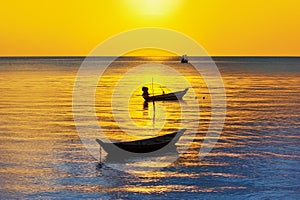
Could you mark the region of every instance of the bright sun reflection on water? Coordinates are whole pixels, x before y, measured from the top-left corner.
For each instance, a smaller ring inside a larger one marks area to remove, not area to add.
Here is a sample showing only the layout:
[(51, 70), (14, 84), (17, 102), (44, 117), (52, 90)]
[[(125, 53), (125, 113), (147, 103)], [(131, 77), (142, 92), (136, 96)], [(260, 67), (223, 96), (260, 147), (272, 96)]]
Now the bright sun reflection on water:
[[(300, 193), (297, 187), (299, 180), (299, 121), (300, 117), (299, 106), (300, 83), (299, 60), (290, 58), (256, 58), (252, 60), (237, 58), (223, 58), (217, 62), (223, 78), (227, 94), (227, 114), (225, 127), (221, 136), (212, 152), (201, 161), (197, 156), (210, 121), (210, 96), (202, 79), (187, 65), (182, 66), (175, 59), (151, 59), (152, 61), (168, 65), (181, 72), (193, 86), (200, 109), (200, 123), (195, 140), (190, 149), (172, 165), (159, 171), (141, 171), (136, 174), (125, 173), (105, 166), (100, 170), (95, 169), (97, 162), (88, 152), (80, 141), (74, 124), (72, 110), (72, 95), (75, 75), (83, 59), (56, 59), (0, 58), (0, 114), (1, 118), (0, 127), (0, 182), (1, 188), (0, 199), (61, 198), (69, 197), (76, 199), (80, 198), (125, 199), (153, 199), (162, 194), (162, 198), (177, 198), (182, 196), (191, 199), (201, 199), (209, 196), (215, 199), (229, 196), (235, 199), (244, 199), (251, 196), (255, 199), (263, 197), (277, 199), (284, 197), (296, 200)], [(121, 74), (147, 61), (141, 59), (127, 61), (121, 60), (114, 63), (106, 72), (97, 90), (96, 103), (96, 115), (106, 135), (114, 141), (130, 140), (141, 137), (150, 137), (151, 133), (142, 132), (135, 136), (123, 134), (114, 120), (111, 108), (110, 96)], [(129, 104), (130, 118), (140, 127), (151, 125), (153, 112), (151, 103), (146, 110), (143, 106), (143, 100), (139, 85), (130, 96)], [(179, 104), (159, 102), (163, 109), (156, 112), (166, 113), (160, 117), (166, 120), (164, 127), (159, 134), (163, 134), (178, 128)], [(184, 99), (188, 106), (196, 98), (188, 92)], [(135, 164), (142, 166), (155, 164), (135, 159)], [(154, 83), (155, 93), (161, 94), (160, 85)], [(177, 144), (178, 152), (186, 143), (180, 140)], [(82, 121), (80, 126), (88, 126), (90, 121)], [(161, 85), (166, 92), (174, 90)], [(188, 118), (191, 124), (198, 116)], [(165, 164), (157, 158), (157, 165)], [(82, 113), (87, 116), (92, 113)]]
[[(174, 75), (161, 64), (157, 64), (153, 63), (149, 66), (144, 66), (139, 63), (126, 63), (127, 68), (121, 68), (113, 64), (108, 68), (100, 80), (96, 99), (97, 103), (97, 113), (101, 126), (105, 128), (103, 130), (111, 140), (119, 141), (123, 140), (127, 141), (137, 139), (170, 133), (179, 129), (181, 125), (182, 114), (181, 111), (181, 104), (177, 102), (167, 102), (169, 103), (157, 102), (155, 105), (150, 102), (145, 106), (142, 94), (142, 87), (147, 86), (151, 95), (154, 93), (156, 95), (186, 88), (190, 86), (185, 82), (190, 82), (196, 86), (196, 93), (200, 88), (199, 83), (203, 84), (201, 87), (202, 93), (207, 93), (204, 82), (201, 78), (191, 77), (184, 75), (195, 73), (195, 71), (190, 71), (190, 67), (180, 68), (178, 64), (174, 64), (172, 67), (183, 75)], [(131, 130), (136, 129), (133, 135), (115, 134), (116, 132), (122, 133), (119, 128), (120, 124), (116, 123), (114, 114), (116, 113), (124, 117), (121, 119), (128, 119), (128, 122), (122, 120), (123, 126)], [(111, 107), (112, 98), (115, 98), (117, 111), (114, 113)], [(191, 90), (185, 97), (185, 99), (195, 100)], [(116, 74), (123, 74), (133, 71), (133, 74), (127, 75), (124, 83), (123, 77)], [(128, 104), (128, 109), (129, 115), (127, 115), (127, 111), (119, 108), (126, 108), (122, 104)], [(198, 104), (200, 100), (196, 100), (196, 105), (191, 105), (190, 109), (194, 109)], [(141, 85), (135, 85), (140, 82), (145, 83)], [(142, 66), (140, 71), (135, 69)], [(185, 101), (181, 103), (188, 105)], [(121, 85), (116, 89), (117, 84)], [(196, 119), (187, 119), (192, 121)], [(101, 92), (105, 89), (105, 93)], [(208, 97), (207, 102), (210, 102)], [(197, 116), (193, 115), (193, 118)]]

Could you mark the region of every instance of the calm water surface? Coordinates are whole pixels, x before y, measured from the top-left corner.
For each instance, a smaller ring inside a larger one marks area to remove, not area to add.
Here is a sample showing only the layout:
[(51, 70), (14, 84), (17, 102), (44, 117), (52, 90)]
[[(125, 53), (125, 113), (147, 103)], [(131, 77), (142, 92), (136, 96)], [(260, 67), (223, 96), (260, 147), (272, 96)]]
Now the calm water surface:
[[(137, 137), (146, 137), (153, 136), (151, 132), (144, 133), (131, 137), (124, 135), (113, 118), (111, 107), (111, 95), (116, 84), (124, 73), (136, 66), (147, 63), (163, 64), (180, 71), (193, 87), (184, 98), (187, 109), (192, 111), (195, 107), (195, 100), (200, 107), (200, 115), (190, 115), (186, 120), (190, 126), (200, 120), (200, 124), (190, 149), (186, 152), (173, 164), (157, 171), (129, 173), (106, 166), (101, 169), (95, 168), (98, 161), (91, 156), (82, 143), (77, 133), (73, 119), (72, 104), (73, 87), (77, 71), (83, 60), (82, 58), (0, 58), (0, 195), (0, 199), (31, 198), (60, 198), (139, 199), (213, 199), (217, 198), (238, 199), (300, 199), (300, 193), (300, 68), (300, 58), (216, 58), (215, 61), (221, 73), (226, 90), (227, 100), (226, 124), (218, 142), (208, 156), (200, 161), (197, 154), (208, 127), (211, 113), (210, 95), (202, 78), (195, 75), (195, 71), (188, 65), (183, 66), (171, 58), (141, 58), (125, 59), (114, 62), (106, 72), (99, 83), (95, 100), (96, 115), (107, 137), (114, 141), (120, 141)], [(157, 104), (155, 127), (161, 128), (158, 135), (177, 130), (180, 125), (180, 104), (173, 102), (168, 104), (161, 102)], [(140, 86), (129, 97), (130, 118), (139, 126), (153, 126), (153, 105), (149, 104), (148, 108), (143, 108), (143, 100), (140, 94)], [(169, 88), (154, 83), (156, 95), (161, 93), (160, 86), (167, 92)], [(91, 122), (83, 121), (78, 126), (88, 126)], [(126, 90), (132, 82), (127, 82), (122, 89)], [(184, 144), (184, 140), (177, 144), (179, 150)], [(174, 88), (183, 89), (183, 85), (178, 83)], [(186, 138), (193, 137), (188, 128)], [(117, 102), (123, 98), (116, 93)], [(150, 76), (142, 75), (149, 82)], [(174, 77), (169, 77), (170, 82), (174, 82)], [(92, 65), (103, 61), (97, 60)], [(162, 119), (167, 120), (163, 124)]]

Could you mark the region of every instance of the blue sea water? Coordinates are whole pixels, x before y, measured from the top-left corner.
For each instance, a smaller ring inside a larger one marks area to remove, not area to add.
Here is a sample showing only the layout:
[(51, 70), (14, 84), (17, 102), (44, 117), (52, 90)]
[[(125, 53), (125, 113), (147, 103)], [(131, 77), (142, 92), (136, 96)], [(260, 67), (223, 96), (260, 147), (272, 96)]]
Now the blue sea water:
[[(26, 198), (45, 199), (77, 199), (81, 198), (102, 199), (261, 199), (300, 199), (300, 58), (270, 57), (216, 57), (214, 60), (222, 76), (226, 91), (227, 101), (226, 121), (220, 138), (208, 156), (200, 160), (197, 154), (210, 119), (209, 98), (200, 102), (200, 112), (204, 122), (194, 143), (189, 150), (170, 166), (154, 171), (137, 174), (119, 170), (105, 165), (102, 169), (97, 168), (97, 160), (92, 157), (82, 143), (75, 127), (72, 110), (73, 87), (77, 71), (84, 58), (45, 58), (0, 58), (0, 186), (0, 199), (22, 199)], [(107, 71), (105, 75), (109, 78), (106, 87), (112, 87), (110, 80), (130, 66), (153, 62), (160, 63), (177, 68), (181, 66), (172, 58), (124, 58), (113, 64), (111, 71)], [(108, 134), (116, 134), (112, 131), (113, 123), (108, 120), (106, 109), (100, 108), (98, 115), (107, 128)], [(194, 76), (187, 67), (187, 80), (194, 80)], [(106, 100), (99, 99), (100, 104)], [(190, 100), (187, 95), (186, 104)], [(177, 121), (172, 118), (171, 123)], [(202, 97), (203, 93), (196, 94)], [(105, 108), (111, 105), (105, 104)]]

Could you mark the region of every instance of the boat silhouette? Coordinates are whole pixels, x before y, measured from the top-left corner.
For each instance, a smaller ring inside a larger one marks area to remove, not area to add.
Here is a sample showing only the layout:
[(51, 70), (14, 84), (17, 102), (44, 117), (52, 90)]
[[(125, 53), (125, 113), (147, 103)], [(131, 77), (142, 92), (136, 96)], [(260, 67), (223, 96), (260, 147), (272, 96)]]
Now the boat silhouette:
[(181, 63), (188, 63), (188, 58), (186, 54), (184, 55), (182, 55), (181, 59)]
[(184, 90), (171, 93), (158, 95), (149, 96), (148, 87), (143, 87), (142, 90), (143, 90), (143, 94), (142, 95), (144, 99), (146, 102), (153, 101), (167, 101), (182, 100), (184, 95), (186, 94), (189, 88), (184, 89)]
[(186, 130), (187, 129), (181, 129), (181, 130), (171, 133), (160, 136), (155, 137), (146, 139), (130, 141), (126, 142), (116, 142), (114, 143), (104, 142), (99, 139), (95, 139), (101, 147), (109, 154), (115, 154), (122, 155), (123, 152), (126, 151), (130, 153), (148, 153), (153, 152), (159, 150), (168, 145), (172, 148), (174, 148), (176, 143)]

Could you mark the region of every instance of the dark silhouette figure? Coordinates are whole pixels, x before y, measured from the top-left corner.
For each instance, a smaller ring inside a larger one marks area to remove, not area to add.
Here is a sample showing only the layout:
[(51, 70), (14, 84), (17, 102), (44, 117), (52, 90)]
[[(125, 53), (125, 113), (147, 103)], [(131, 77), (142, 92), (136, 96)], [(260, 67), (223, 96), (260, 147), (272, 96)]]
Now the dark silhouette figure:
[(143, 94), (142, 95), (144, 99), (148, 99), (149, 98), (149, 94), (148, 89), (149, 91), (148, 87), (142, 87)]
[(144, 101), (143, 105), (143, 109), (146, 110), (148, 110), (148, 102), (146, 101)]
[(182, 56), (181, 59), (181, 63), (188, 63), (188, 58), (186, 54)]

